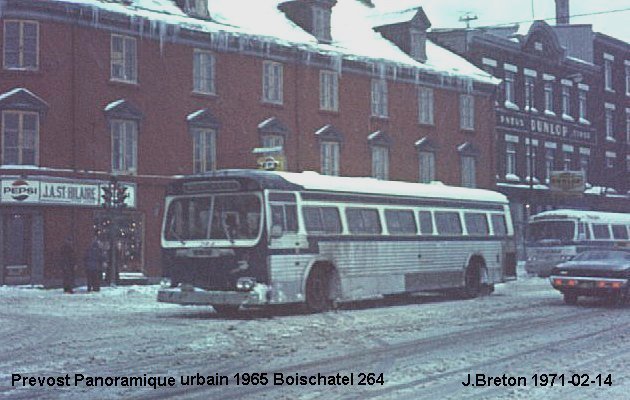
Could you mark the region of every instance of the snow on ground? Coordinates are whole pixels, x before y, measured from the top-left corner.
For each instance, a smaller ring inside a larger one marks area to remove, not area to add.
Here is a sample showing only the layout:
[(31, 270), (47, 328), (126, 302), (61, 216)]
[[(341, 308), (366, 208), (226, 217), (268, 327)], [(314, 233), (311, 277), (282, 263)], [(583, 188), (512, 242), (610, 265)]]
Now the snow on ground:
[[(429, 294), (399, 301), (377, 300), (343, 305), (340, 310), (311, 316), (279, 308), (272, 312), (248, 311), (235, 318), (221, 318), (208, 307), (185, 307), (155, 302), (158, 286), (103, 287), (100, 293), (87, 293), (83, 287), (67, 296), (59, 289), (0, 287), (0, 384), (0, 399), (27, 398), (160, 398), (165, 395), (181, 398), (507, 398), (531, 399), (543, 397), (560, 398), (568, 393), (575, 398), (594, 398), (604, 394), (613, 400), (630, 388), (629, 353), (615, 349), (630, 349), (630, 307), (610, 309), (596, 300), (583, 302), (581, 307), (564, 306), (560, 295), (551, 288), (547, 280), (520, 275), (518, 281), (498, 285), (494, 295), (471, 300), (455, 300)], [(229, 387), (212, 388), (202, 387), (154, 390), (150, 388), (92, 388), (83, 386), (57, 389), (11, 388), (11, 374), (41, 377), (80, 373), (93, 376), (174, 376), (226, 374), (232, 378)], [(540, 388), (462, 388), (467, 373), (501, 374), (511, 372), (530, 376), (534, 373), (594, 373), (612, 373), (616, 385), (587, 391), (566, 387), (542, 392)], [(234, 386), (233, 374), (239, 372), (284, 371), (291, 374), (348, 373), (362, 370), (384, 372), (387, 384), (373, 388), (357, 386), (341, 388), (291, 386), (255, 388)]]

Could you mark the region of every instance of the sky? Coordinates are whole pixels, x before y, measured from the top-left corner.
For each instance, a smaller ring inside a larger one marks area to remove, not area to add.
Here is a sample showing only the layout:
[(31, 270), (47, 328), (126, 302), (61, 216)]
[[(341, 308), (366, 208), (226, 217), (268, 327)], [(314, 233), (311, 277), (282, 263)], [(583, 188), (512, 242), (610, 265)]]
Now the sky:
[[(519, 22), (529, 22), (535, 19), (544, 19), (551, 24), (555, 24), (555, 0), (407, 0), (373, 0), (379, 9), (397, 9), (414, 6), (421, 5), (431, 22), (433, 28), (453, 28), (466, 26), (463, 22), (457, 20), (467, 12), (477, 16), (477, 20), (471, 22), (471, 27), (507, 24)], [(569, 6), (571, 17), (570, 22), (574, 24), (592, 24), (594, 32), (600, 32), (630, 43), (630, 0), (569, 0)]]

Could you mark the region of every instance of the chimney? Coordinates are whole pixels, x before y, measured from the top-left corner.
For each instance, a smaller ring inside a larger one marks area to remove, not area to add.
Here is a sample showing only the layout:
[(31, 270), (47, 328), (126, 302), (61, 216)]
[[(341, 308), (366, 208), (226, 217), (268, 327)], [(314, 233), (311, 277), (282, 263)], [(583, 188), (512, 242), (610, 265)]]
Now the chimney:
[(565, 24), (570, 24), (569, 1), (570, 0), (555, 0), (556, 6), (556, 25)]

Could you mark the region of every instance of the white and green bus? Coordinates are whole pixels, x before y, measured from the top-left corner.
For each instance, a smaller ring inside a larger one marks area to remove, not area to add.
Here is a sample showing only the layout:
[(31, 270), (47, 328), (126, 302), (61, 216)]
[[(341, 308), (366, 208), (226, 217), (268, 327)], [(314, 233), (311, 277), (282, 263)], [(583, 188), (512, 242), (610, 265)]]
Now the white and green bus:
[(531, 217), (528, 223), (526, 239), (526, 252), (527, 258), (524, 269), (530, 274), (545, 277), (549, 276), (553, 267), (562, 262), (570, 260), (578, 254), (586, 250), (630, 246), (630, 214), (568, 209), (562, 209), (542, 212)]
[(450, 291), (456, 289), (467, 297), (474, 297), (516, 276), (516, 261), (512, 222), (506, 196), (492, 191), (439, 185), (377, 180), (372, 178), (322, 176), (313, 172), (295, 173), (253, 170), (225, 170), (207, 174), (183, 177), (169, 184), (161, 240), (165, 272), (171, 280), (171, 287), (159, 290), (158, 300), (169, 303), (211, 305), (219, 312), (234, 312), (240, 307), (254, 307), (277, 304), (300, 303), (317, 312), (329, 309), (337, 302), (424, 291)]

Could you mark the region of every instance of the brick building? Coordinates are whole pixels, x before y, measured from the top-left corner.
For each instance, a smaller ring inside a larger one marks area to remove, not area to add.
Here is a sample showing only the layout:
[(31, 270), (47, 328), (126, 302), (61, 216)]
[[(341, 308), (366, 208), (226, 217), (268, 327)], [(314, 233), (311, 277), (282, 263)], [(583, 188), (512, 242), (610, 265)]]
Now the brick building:
[(55, 284), (61, 276), (55, 258), (64, 237), (73, 236), (81, 252), (95, 234), (108, 238), (112, 216), (101, 209), (101, 191), (112, 175), (129, 188), (128, 206), (116, 217), (119, 222), (110, 253), (119, 258), (122, 272), (156, 278), (161, 275), (159, 242), (165, 183), (174, 175), (197, 173), (222, 168), (256, 168), (259, 161), (270, 155), (286, 170), (416, 181), (441, 181), (448, 184), (494, 188), (494, 96), (498, 81), (455, 54), (425, 39), (429, 20), (421, 8), (380, 15), (369, 1), (347, 0), (246, 1), (192, 0), (35, 0), (31, 1), (3, 0), (1, 5), (3, 57), (0, 84), (0, 109), (2, 117), (0, 224), (0, 284), (32, 283)]
[[(434, 29), (429, 35), (433, 40), (461, 55), (503, 81), (497, 97), (496, 109), (497, 188), (509, 197), (518, 236), (522, 237), (526, 220), (529, 215), (548, 209), (564, 207), (627, 212), (630, 208), (630, 198), (626, 195), (630, 178), (626, 163), (628, 151), (627, 141), (630, 124), (623, 110), (627, 111), (630, 97), (626, 94), (628, 90), (630, 55), (627, 43), (593, 32), (591, 25), (569, 25), (568, 8), (559, 7), (557, 11), (567, 13), (560, 19), (566, 23), (553, 26), (543, 21), (511, 26), (464, 29)], [(577, 196), (560, 196), (550, 189), (550, 177), (557, 171), (583, 171), (587, 190)]]

